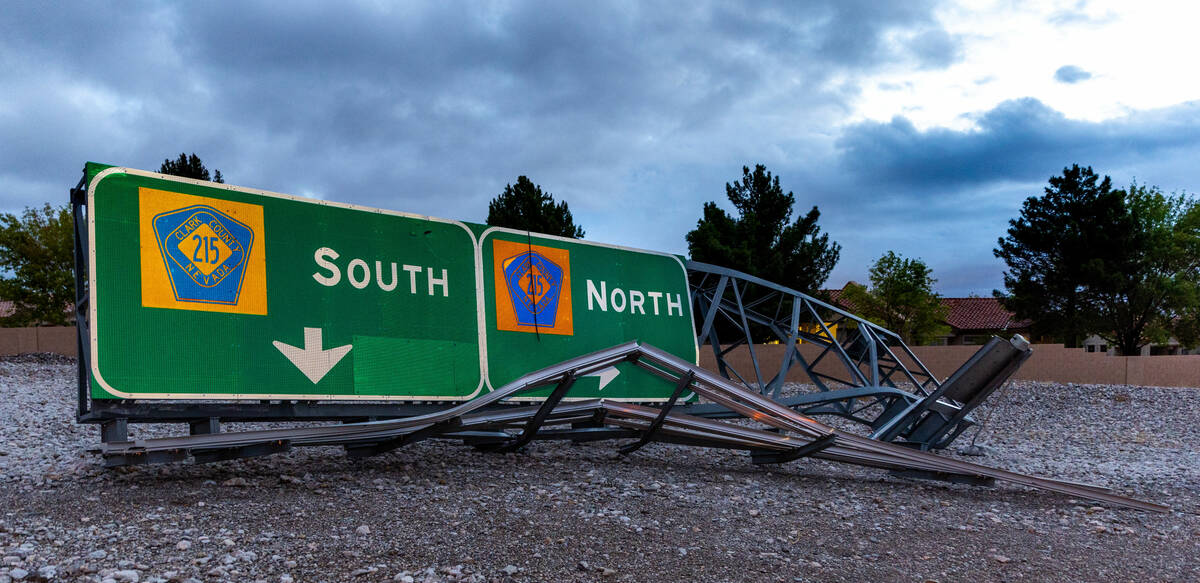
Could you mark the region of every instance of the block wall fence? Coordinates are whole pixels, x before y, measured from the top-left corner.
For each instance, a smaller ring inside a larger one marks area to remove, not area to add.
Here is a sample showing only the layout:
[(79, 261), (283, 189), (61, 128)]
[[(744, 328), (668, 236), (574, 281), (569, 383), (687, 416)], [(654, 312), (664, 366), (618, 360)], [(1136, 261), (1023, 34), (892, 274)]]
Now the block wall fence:
[[(1200, 355), (1142, 356), (1111, 356), (1101, 353), (1089, 353), (1081, 349), (1066, 348), (1060, 344), (1035, 344), (1032, 356), (1015, 375), (1015, 379), (1066, 383), (1185, 387), (1200, 387)], [(0, 355), (47, 352), (76, 357), (76, 329), (72, 327), (28, 327), (24, 328), (0, 328)], [(977, 346), (913, 346), (913, 352), (940, 380), (950, 375), (977, 350)], [(769, 379), (777, 370), (784, 351), (783, 344), (756, 345), (755, 350), (763, 367), (762, 374)], [(753, 375), (747, 347), (740, 347), (727, 356), (742, 375)], [(701, 364), (707, 368), (715, 370), (715, 363), (710, 346), (701, 346)], [(788, 381), (808, 383), (807, 375), (794, 368), (789, 374)], [(801, 353), (808, 359), (815, 358), (820, 349), (812, 345), (801, 345)], [(821, 367), (836, 365), (832, 360)]]
[(18, 328), (0, 327), (0, 355), (12, 355), (30, 353), (53, 353), (73, 357), (77, 355), (76, 327), (71, 326), (49, 326), (45, 327), (22, 327)]
[[(1183, 387), (1200, 387), (1200, 355), (1146, 356), (1111, 356), (1101, 353), (1089, 353), (1079, 348), (1067, 348), (1060, 344), (1034, 344), (1032, 355), (1015, 375), (1014, 379), (1064, 383)], [(945, 379), (978, 350), (979, 346), (919, 346), (911, 349), (938, 379)], [(780, 344), (755, 346), (764, 377), (769, 378), (777, 372), (785, 347)], [(740, 347), (726, 357), (743, 376), (754, 375), (747, 347)], [(711, 347), (701, 346), (701, 364), (707, 368), (716, 369)], [(817, 367), (820, 372), (833, 372), (839, 368), (831, 355)], [(793, 368), (788, 377), (788, 381), (809, 383), (807, 375), (798, 368)], [(801, 354), (811, 361), (821, 350), (814, 345), (800, 345)]]

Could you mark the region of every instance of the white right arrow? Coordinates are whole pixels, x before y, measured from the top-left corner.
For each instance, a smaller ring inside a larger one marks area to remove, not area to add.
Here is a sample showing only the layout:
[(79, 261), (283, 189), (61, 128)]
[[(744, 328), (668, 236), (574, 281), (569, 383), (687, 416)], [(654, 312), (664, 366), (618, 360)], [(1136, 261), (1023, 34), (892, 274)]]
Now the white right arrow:
[(304, 327), (304, 345), (303, 349), (278, 341), (273, 341), (273, 345), (315, 385), (352, 349), (352, 345), (348, 345), (322, 350), (322, 329)]
[(599, 378), (599, 386), (598, 390), (602, 390), (620, 374), (620, 371), (614, 367), (609, 367), (584, 376), (593, 376)]

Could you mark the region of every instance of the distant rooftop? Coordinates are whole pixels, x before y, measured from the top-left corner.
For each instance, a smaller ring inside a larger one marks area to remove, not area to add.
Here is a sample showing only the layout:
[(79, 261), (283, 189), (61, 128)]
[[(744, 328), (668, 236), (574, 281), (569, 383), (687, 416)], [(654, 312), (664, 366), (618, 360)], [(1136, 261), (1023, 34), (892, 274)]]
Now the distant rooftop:
[[(1004, 309), (995, 297), (967, 297), (949, 298), (943, 297), (940, 302), (949, 309), (945, 322), (954, 330), (1002, 330), (1026, 328), (1032, 324), (1029, 319), (1017, 320), (1013, 313)], [(844, 298), (844, 288), (822, 290), (834, 303), (853, 313), (856, 311), (855, 306)]]
[(954, 329), (967, 330), (1003, 330), (1028, 327), (1031, 323), (1029, 319), (1017, 320), (1012, 312), (1005, 310), (996, 298), (988, 297), (967, 297), (965, 298), (942, 298), (942, 304), (950, 308), (945, 322)]

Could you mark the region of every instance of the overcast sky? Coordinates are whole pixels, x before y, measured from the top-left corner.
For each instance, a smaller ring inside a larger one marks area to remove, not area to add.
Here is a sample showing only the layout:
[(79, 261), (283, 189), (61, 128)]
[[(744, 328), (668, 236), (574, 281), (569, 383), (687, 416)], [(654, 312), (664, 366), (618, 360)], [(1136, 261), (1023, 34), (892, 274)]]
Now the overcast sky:
[(0, 212), (65, 200), (86, 160), (156, 170), (165, 157), (194, 152), (231, 184), (483, 223), (488, 201), (523, 174), (569, 204), (590, 240), (682, 253), (706, 200), (726, 205), (724, 183), (740, 178), (742, 165), (765, 164), (796, 197), (798, 214), (817, 204), (822, 226), (844, 249), (827, 287), (865, 280), (869, 264), (889, 249), (930, 264), (943, 295), (987, 294), (1000, 285), (1003, 266), (990, 252), (1025, 197), (1040, 194), (1048, 178), (1072, 163), (1090, 165), (1122, 186), (1134, 179), (1172, 191), (1200, 192), (1200, 76), (1196, 76), (1194, 32), (1200, 13), (1194, 2), (856, 2), (844, 0), (756, 3), (693, 1), (676, 3), (628, 2), (123, 2), (104, 9), (97, 3), (6, 2), (0, 13)]

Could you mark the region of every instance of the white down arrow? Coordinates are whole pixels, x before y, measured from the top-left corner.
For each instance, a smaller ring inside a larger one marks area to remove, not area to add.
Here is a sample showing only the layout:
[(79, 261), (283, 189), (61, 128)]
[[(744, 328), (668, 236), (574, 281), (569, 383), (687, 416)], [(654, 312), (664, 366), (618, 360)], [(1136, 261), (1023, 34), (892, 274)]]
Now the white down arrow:
[(303, 349), (278, 341), (273, 341), (273, 345), (309, 379), (312, 383), (317, 384), (352, 348), (352, 344), (328, 349), (322, 349), (322, 329), (304, 327), (304, 345)]

